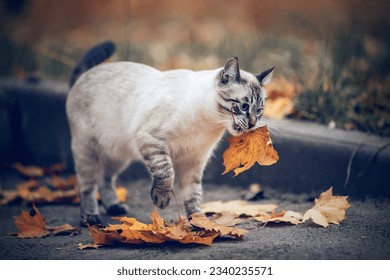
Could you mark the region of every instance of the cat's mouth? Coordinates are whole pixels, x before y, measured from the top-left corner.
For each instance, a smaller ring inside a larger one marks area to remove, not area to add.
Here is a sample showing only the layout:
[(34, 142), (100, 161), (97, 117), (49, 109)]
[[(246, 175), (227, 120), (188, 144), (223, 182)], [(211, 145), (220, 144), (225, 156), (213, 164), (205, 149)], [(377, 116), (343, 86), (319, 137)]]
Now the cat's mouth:
[(233, 130), (237, 136), (243, 133), (244, 131), (244, 129), (240, 126), (239, 125), (234, 123), (233, 126)]

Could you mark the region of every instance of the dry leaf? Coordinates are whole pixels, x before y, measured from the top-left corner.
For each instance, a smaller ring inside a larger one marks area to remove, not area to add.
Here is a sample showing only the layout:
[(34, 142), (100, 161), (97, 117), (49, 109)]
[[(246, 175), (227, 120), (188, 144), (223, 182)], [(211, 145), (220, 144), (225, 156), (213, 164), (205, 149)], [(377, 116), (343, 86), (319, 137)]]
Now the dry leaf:
[(19, 231), (17, 235), (20, 238), (30, 238), (43, 237), (49, 235), (49, 231), (46, 228), (46, 223), (39, 210), (33, 205), (32, 209), (28, 212), (26, 211), (22, 211), (21, 215), (15, 218), (15, 223)]
[(101, 245), (89, 243), (85, 244), (80, 243), (79, 242), (78, 247), (80, 250), (89, 249), (99, 249), (99, 247), (103, 246)]
[(71, 235), (71, 236), (76, 235), (81, 233), (81, 229), (79, 228), (75, 228), (69, 224), (62, 224), (64, 225), (56, 226), (46, 226), (46, 229), (54, 235), (58, 235), (62, 234)]
[(53, 191), (45, 186), (40, 186), (32, 190), (19, 190), (19, 194), (25, 202), (33, 203), (37, 204), (52, 203), (57, 203), (68, 202), (72, 201), (76, 196), (77, 198), (78, 192), (74, 189), (63, 191)]
[(62, 173), (66, 168), (63, 164), (59, 163), (55, 163), (57, 164), (54, 164), (46, 168), (44, 168), (45, 173), (50, 173), (48, 174), (57, 173)]
[(16, 191), (5, 191), (1, 190), (0, 193), (0, 205), (6, 205), (16, 200), (20, 197), (18, 192)]
[(179, 242), (184, 244), (193, 243), (209, 245), (219, 236), (224, 236), (229, 235), (238, 238), (242, 238), (246, 231), (240, 229), (218, 225), (207, 218), (208, 217), (194, 215), (188, 219), (182, 219), (176, 224), (167, 224), (165, 220), (161, 218), (155, 209), (152, 215), (152, 224), (145, 224), (138, 221), (134, 218), (124, 217), (114, 217), (115, 220), (122, 222), (122, 224), (110, 225), (106, 227), (94, 226), (89, 226), (89, 232), (93, 239), (93, 244), (102, 245), (112, 245), (118, 243), (136, 244), (149, 243), (156, 244), (170, 241)]
[(295, 85), (289, 81), (282, 77), (275, 77), (272, 83), (267, 86), (267, 97), (264, 115), (266, 117), (274, 119), (282, 119), (293, 111), (294, 104), (293, 99), (296, 96), (297, 90)]
[(44, 169), (39, 167), (33, 166), (24, 166), (19, 163), (15, 163), (14, 165), (13, 163), (13, 168), (23, 175), (30, 178), (33, 177), (43, 177), (45, 172)]
[(125, 203), (127, 200), (128, 189), (122, 186), (119, 186), (115, 189), (116, 193), (116, 194), (120, 203)]
[(253, 131), (248, 132), (236, 137), (230, 137), (228, 140), (230, 144), (229, 148), (223, 153), (223, 155), (225, 170), (223, 174), (233, 170), (236, 176), (240, 173), (252, 167), (256, 162), (262, 165), (271, 165), (278, 161), (279, 157), (276, 151), (274, 150), (272, 142), (270, 138), (267, 126), (263, 126)]
[(67, 190), (75, 188), (76, 184), (76, 178), (75, 176), (71, 176), (67, 179), (57, 175), (54, 175), (50, 178), (46, 178), (46, 182), (52, 186), (59, 190)]
[(304, 222), (309, 219), (312, 219), (313, 222), (322, 226), (327, 227), (331, 223), (338, 224), (345, 219), (345, 214), (346, 210), (351, 206), (347, 200), (348, 196), (333, 196), (332, 191), (332, 187), (324, 192), (317, 198), (315, 200), (314, 207), (311, 209), (305, 212), (302, 222)]
[(243, 200), (235, 200), (226, 202), (218, 201), (214, 201), (205, 203), (201, 206), (203, 213), (219, 213), (226, 212), (235, 214), (237, 217), (243, 215), (255, 217), (261, 215), (274, 212), (278, 206), (275, 204), (252, 204), (247, 201)]
[(290, 98), (286, 97), (279, 97), (279, 98), (272, 100), (271, 99), (267, 100), (264, 113), (264, 116), (270, 118), (277, 120), (281, 120), (282, 119), (293, 111), (294, 105), (293, 101)]
[(15, 218), (15, 223), (18, 229), (17, 237), (22, 238), (35, 238), (48, 236), (51, 233), (55, 235), (60, 234), (68, 234), (73, 235), (81, 233), (80, 228), (75, 228), (68, 224), (57, 226), (51, 227), (47, 226), (45, 220), (39, 210), (33, 205), (31, 210), (29, 212), (25, 211), (22, 211), (21, 215)]
[(229, 227), (217, 224), (217, 223), (212, 221), (208, 218), (202, 214), (198, 213), (194, 213), (189, 219), (190, 224), (196, 227), (204, 229), (210, 231), (215, 231), (221, 234), (219, 235), (222, 236), (230, 236), (241, 239), (246, 232), (247, 234), (247, 230), (231, 227)]
[(27, 192), (36, 187), (40, 184), (39, 183), (37, 180), (33, 179), (26, 181), (22, 183), (16, 185), (16, 190), (17, 188), (18, 192), (23, 192), (27, 191)]
[(216, 223), (220, 225), (229, 226), (234, 226), (238, 224), (243, 223), (247, 221), (247, 219), (241, 218), (239, 218), (236, 214), (229, 212), (224, 212), (220, 213), (216, 213), (212, 215), (213, 218)]
[(254, 217), (255, 220), (265, 223), (273, 222), (278, 223), (282, 222), (286, 223), (290, 223), (296, 225), (301, 224), (303, 216), (302, 213), (292, 211), (288, 210), (289, 211), (284, 211), (276, 213), (270, 214), (272, 215), (266, 216)]

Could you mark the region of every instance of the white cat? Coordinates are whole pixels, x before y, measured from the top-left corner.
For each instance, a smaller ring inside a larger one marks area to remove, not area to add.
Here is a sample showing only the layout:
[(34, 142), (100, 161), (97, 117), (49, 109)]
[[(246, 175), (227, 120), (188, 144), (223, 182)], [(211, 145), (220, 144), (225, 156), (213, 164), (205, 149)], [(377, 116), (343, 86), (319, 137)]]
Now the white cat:
[(72, 147), (81, 199), (81, 223), (95, 224), (100, 222), (96, 193), (99, 188), (103, 205), (110, 215), (126, 214), (127, 206), (119, 203), (114, 190), (116, 176), (132, 161), (140, 160), (144, 162), (151, 174), (152, 180), (151, 196), (154, 204), (164, 209), (169, 203), (175, 181), (181, 189), (187, 215), (199, 211), (202, 198), (202, 177), (204, 168), (214, 149), (226, 130), (235, 135), (257, 128), (264, 109), (265, 94), (264, 87), (272, 78), (273, 68), (267, 70), (256, 76), (244, 71), (240, 70), (237, 58), (230, 58), (224, 67), (216, 70), (195, 72), (188, 70), (159, 71), (146, 65), (130, 62), (119, 62), (99, 65), (82, 74), (71, 89), (67, 101), (67, 113), (72, 135)]

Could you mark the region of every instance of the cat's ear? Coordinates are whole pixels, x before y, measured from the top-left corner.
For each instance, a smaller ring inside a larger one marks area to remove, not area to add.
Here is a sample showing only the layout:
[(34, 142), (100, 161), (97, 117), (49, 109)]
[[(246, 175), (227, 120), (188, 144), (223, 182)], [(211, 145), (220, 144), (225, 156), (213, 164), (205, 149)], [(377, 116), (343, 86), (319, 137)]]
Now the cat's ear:
[(237, 57), (233, 57), (235, 58), (230, 58), (225, 64), (223, 71), (222, 70), (221, 81), (222, 83), (235, 82), (241, 81), (240, 80), (240, 72), (239, 68), (238, 59)]
[(271, 67), (273, 68), (270, 68), (257, 75), (256, 77), (260, 84), (263, 86), (267, 85), (271, 80), (273, 75), (273, 72), (275, 67)]

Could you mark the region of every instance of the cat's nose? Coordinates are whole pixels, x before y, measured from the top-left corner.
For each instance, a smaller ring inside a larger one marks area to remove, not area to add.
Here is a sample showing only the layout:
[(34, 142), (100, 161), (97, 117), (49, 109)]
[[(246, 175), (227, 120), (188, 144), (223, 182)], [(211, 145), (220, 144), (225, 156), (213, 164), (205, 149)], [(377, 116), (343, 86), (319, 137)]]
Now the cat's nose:
[(257, 122), (257, 119), (255, 115), (251, 115), (249, 119), (248, 128), (249, 129), (253, 128), (253, 126), (254, 128)]

